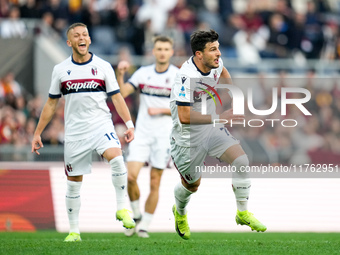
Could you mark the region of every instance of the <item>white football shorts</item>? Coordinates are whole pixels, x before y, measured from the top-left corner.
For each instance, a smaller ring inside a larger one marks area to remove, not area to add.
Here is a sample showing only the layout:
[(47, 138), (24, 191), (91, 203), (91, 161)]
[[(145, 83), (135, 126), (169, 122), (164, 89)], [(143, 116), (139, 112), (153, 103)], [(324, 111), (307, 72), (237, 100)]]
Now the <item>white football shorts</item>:
[(171, 139), (171, 156), (173, 160), (175, 166), (184, 181), (191, 184), (197, 181), (201, 176), (201, 171), (197, 170), (196, 172), (196, 167), (199, 166), (200, 167), (204, 165), (204, 162), (207, 155), (216, 158), (220, 158), (225, 151), (230, 147), (240, 143), (237, 139), (233, 137), (225, 127), (221, 126), (212, 128), (207, 136), (203, 138), (203, 139), (199, 146), (191, 147), (183, 147), (176, 144), (174, 140)]
[(65, 172), (67, 176), (78, 176), (91, 173), (92, 161), (92, 154), (94, 150), (101, 156), (107, 149), (112, 148), (121, 148), (120, 142), (112, 124), (109, 123), (104, 125), (99, 129), (92, 133), (88, 138), (76, 141), (65, 141), (64, 156), (65, 168)]
[(170, 137), (166, 136), (165, 137), (161, 137), (143, 136), (136, 132), (134, 140), (129, 144), (128, 151), (127, 162), (149, 162), (152, 167), (159, 169), (165, 169), (170, 161)]

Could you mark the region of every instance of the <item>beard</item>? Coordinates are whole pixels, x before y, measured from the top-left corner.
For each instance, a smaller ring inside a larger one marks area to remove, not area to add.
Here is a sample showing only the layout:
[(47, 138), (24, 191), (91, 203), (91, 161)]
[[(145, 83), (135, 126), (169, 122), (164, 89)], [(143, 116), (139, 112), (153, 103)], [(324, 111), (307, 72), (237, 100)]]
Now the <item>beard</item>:
[(211, 69), (215, 69), (219, 67), (219, 63), (215, 64), (214, 61), (214, 60), (209, 62), (205, 61), (202, 63), (207, 67)]

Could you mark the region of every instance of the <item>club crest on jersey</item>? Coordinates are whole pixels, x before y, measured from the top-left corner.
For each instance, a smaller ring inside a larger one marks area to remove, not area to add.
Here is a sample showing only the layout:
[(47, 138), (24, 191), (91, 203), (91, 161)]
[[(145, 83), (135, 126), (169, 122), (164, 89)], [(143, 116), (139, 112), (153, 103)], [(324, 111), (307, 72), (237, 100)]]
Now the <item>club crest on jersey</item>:
[(97, 74), (97, 68), (92, 68), (92, 73), (95, 77)]
[(73, 170), (73, 169), (70, 163), (66, 165), (66, 168), (68, 172), (72, 172)]

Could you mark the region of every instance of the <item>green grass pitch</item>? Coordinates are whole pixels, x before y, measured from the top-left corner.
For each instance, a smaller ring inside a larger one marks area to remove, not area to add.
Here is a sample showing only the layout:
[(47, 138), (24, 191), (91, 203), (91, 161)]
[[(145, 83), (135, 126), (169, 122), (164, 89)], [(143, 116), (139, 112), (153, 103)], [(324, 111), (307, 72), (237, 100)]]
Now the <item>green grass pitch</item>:
[(135, 236), (129, 238), (125, 237), (123, 233), (82, 233), (82, 242), (78, 243), (64, 243), (63, 240), (67, 234), (53, 231), (39, 231), (35, 233), (0, 232), (0, 254), (9, 255), (30, 254), (34, 255), (41, 254), (122, 254), (189, 254), (193, 255), (204, 254), (269, 254), (273, 255), (280, 254), (340, 254), (340, 233), (257, 233), (253, 232), (245, 233), (201, 233), (193, 232), (190, 241), (183, 240), (175, 233), (150, 233), (150, 239), (142, 239)]

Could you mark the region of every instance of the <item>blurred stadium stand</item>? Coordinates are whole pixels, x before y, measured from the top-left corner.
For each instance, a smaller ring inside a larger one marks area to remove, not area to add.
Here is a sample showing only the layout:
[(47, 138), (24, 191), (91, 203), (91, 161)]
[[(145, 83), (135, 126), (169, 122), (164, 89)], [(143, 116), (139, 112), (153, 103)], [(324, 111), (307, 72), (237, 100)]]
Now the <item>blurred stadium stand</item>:
[[(140, 66), (152, 63), (153, 59), (150, 51), (152, 36), (161, 31), (175, 38), (175, 55), (172, 62), (179, 66), (190, 56), (189, 35), (194, 30), (212, 28), (219, 32), (222, 56), (225, 64), (234, 79), (261, 77), (276, 80), (279, 87), (283, 76), (288, 79), (298, 78), (304, 81), (302, 86), (310, 90), (313, 96), (308, 106), (313, 110), (313, 117), (301, 120), (302, 126), (291, 132), (284, 132), (278, 128), (270, 130), (266, 128), (233, 132), (240, 140), (252, 161), (256, 163), (269, 162), (295, 162), (297, 153), (304, 162), (316, 161), (320, 162), (326, 158), (318, 156), (324, 153), (333, 155), (327, 162), (339, 161), (340, 149), (340, 87), (337, 81), (340, 68), (340, 50), (339, 23), (340, 1), (329, 1), (279, 0), (275, 1), (187, 0), (169, 1), (164, 7), (165, 1), (155, 1), (153, 12), (166, 7), (167, 20), (159, 20), (150, 14), (146, 1), (131, 0), (99, 1), (38, 1), (4, 1), (0, 10), (0, 46), (2, 50), (0, 57), (0, 161), (63, 161), (63, 100), (61, 100), (55, 117), (44, 133), (43, 137), (45, 146), (40, 157), (33, 156), (30, 151), (30, 141), (42, 107), (47, 98), (52, 67), (70, 55), (70, 51), (65, 42), (65, 31), (69, 24), (78, 21), (88, 24), (92, 42), (90, 50), (107, 60), (115, 67), (119, 60), (126, 59), (132, 63), (130, 74)], [(128, 106), (135, 117), (138, 106), (138, 96), (127, 98)], [(263, 103), (270, 99), (270, 86), (264, 86), (256, 98), (262, 98)], [(312, 80), (322, 77), (332, 85), (325, 87), (313, 84)], [(19, 7), (22, 16), (13, 18), (11, 13), (14, 7)], [(302, 148), (296, 141), (301, 142), (301, 137), (305, 137), (309, 148)], [(119, 126), (123, 122), (114, 114), (114, 122)], [(161, 30), (156, 26), (157, 22), (164, 25)], [(16, 35), (5, 31), (17, 31)], [(101, 160), (96, 155), (94, 160)], [(109, 107), (114, 111), (109, 102)]]

